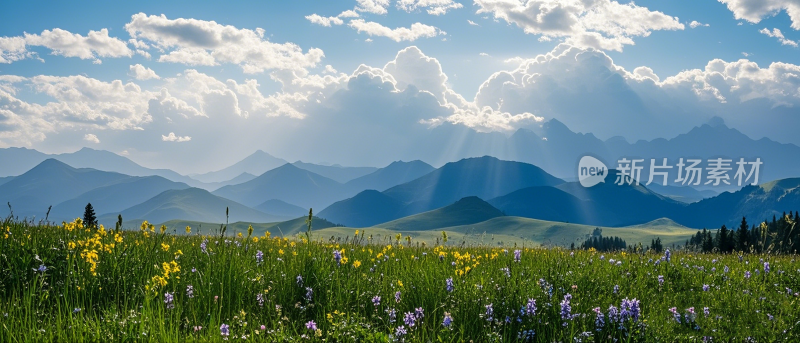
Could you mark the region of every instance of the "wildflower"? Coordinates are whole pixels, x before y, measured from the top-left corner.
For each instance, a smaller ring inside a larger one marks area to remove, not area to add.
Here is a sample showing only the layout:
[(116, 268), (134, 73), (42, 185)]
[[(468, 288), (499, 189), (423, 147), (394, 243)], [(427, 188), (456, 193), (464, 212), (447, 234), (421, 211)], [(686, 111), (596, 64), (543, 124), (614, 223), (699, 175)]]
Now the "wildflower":
[(629, 300), (628, 298), (624, 298), (621, 304), (621, 320), (624, 321), (630, 318), (634, 322), (638, 322), (641, 310), (640, 307), (640, 301), (636, 299)]
[(704, 316), (707, 317), (710, 315), (710, 311), (708, 307), (704, 307), (703, 312), (704, 312)]
[(442, 325), (446, 328), (450, 328), (450, 327), (452, 324), (453, 320), (449, 312), (445, 312), (444, 320), (443, 321)]
[(769, 262), (764, 262), (763, 267), (764, 267), (764, 271), (765, 273), (769, 273), (770, 271), (770, 266)]
[(409, 312), (406, 312), (404, 315), (404, 323), (410, 327), (414, 327), (416, 319), (413, 313)]
[(341, 265), (341, 258), (342, 260), (341, 252), (337, 250), (334, 250), (333, 252), (335, 262), (336, 260), (337, 265)]
[(173, 304), (174, 297), (172, 293), (171, 293), (168, 292), (164, 294), (165, 299), (164, 300), (167, 309), (173, 309), (174, 307), (174, 302)]
[(664, 281), (664, 277), (663, 275), (659, 275), (658, 278), (659, 286), (663, 286)]
[(677, 311), (676, 307), (673, 307), (668, 310), (673, 314), (674, 319), (679, 323), (681, 323), (681, 317), (679, 313)]
[(194, 296), (194, 290), (192, 285), (187, 285), (186, 294), (188, 298), (193, 298)]
[[(574, 317), (571, 313), (571, 306), (570, 302), (572, 297), (569, 293), (564, 296), (564, 298), (560, 304), (561, 306), (561, 310), (560, 312), (562, 320), (570, 320)], [(564, 326), (568, 325), (566, 324), (568, 323), (564, 322)]]
[(620, 322), (620, 318), (619, 311), (615, 306), (611, 305), (608, 310), (608, 318), (611, 323), (615, 323)]
[(415, 312), (414, 314), (416, 318), (418, 320), (424, 317), (424, 309), (421, 307), (417, 308), (415, 308)]
[(362, 263), (358, 260), (356, 260), (355, 262), (354, 260), (353, 267), (356, 268), (360, 267), (360, 266)]
[(664, 256), (666, 261), (669, 262), (670, 262), (671, 258), (671, 253), (669, 249), (667, 249), (665, 250), (665, 254)]
[(264, 331), (266, 330), (266, 326), (262, 324), (260, 327), (260, 330)]
[(525, 308), (525, 314), (528, 315), (535, 315), (537, 310), (536, 303), (535, 299), (529, 298)]
[(296, 278), (296, 283), (298, 286), (299, 287), (303, 287), (303, 279), (302, 275), (298, 275)]
[(774, 316), (770, 314), (767, 314), (768, 318), (770, 321), (774, 320)]
[(521, 258), (521, 250), (515, 250), (514, 253), (514, 261), (516, 262), (520, 262)]
[(486, 320), (488, 321), (492, 321), (493, 319), (493, 304), (491, 303), (487, 305), (485, 305), (486, 310), (485, 312)]
[(447, 292), (453, 292), (454, 290), (454, 286), (452, 277), (451, 277), (446, 280), (446, 288)]
[(380, 306), (381, 297), (377, 295), (373, 297), (372, 300), (373, 305), (376, 307)]
[(191, 233), (191, 228), (190, 226), (186, 226), (185, 231), (187, 234)]
[(405, 326), (398, 326), (395, 331), (395, 335), (398, 337), (402, 337), (402, 336), (407, 334), (407, 330), (403, 327)]
[(505, 268), (501, 268), (501, 272), (502, 271), (507, 275), (505, 276), (509, 277), (511, 276), (510, 269), (506, 267)]
[(751, 275), (750, 271), (745, 271), (745, 278), (749, 279), (751, 276)]
[(311, 302), (313, 297), (313, 292), (312, 288), (308, 287), (306, 287), (306, 292), (305, 299), (309, 302)]
[(398, 290), (395, 294), (395, 299), (398, 304), (401, 300), (401, 292), (399, 291)]
[(389, 323), (394, 323), (396, 320), (396, 310), (394, 309), (390, 309), (388, 310), (389, 316)]
[(728, 273), (730, 270), (728, 266), (725, 266), (724, 269), (724, 273)]
[(702, 287), (703, 291), (707, 291), (706, 292), (710, 290), (710, 286), (706, 284), (705, 283)]
[(76, 313), (79, 313), (81, 310), (81, 308), (75, 308), (73, 311), (74, 315)]
[(619, 291), (619, 285), (615, 285), (613, 289), (613, 294), (617, 294)]
[(203, 253), (207, 253), (207, 246), (208, 240), (206, 239), (200, 244), (201, 252)]
[(256, 257), (256, 262), (260, 264), (261, 263), (263, 262), (263, 255), (264, 255), (262, 251), (258, 250), (255, 257)]
[(46, 273), (47, 268), (44, 264), (40, 264), (40, 265), (36, 271), (44, 273), (45, 271)]
[(595, 323), (596, 329), (596, 331), (601, 331), (603, 328), (605, 324), (604, 315), (600, 308), (597, 307), (592, 310), (596, 313)]
[(265, 299), (263, 293), (260, 293), (256, 296), (259, 307), (263, 307), (264, 305)]
[(194, 326), (193, 328), (195, 332), (202, 330), (202, 326)]
[(694, 307), (689, 307), (691, 308), (686, 309), (687, 314), (685, 316), (687, 323), (690, 323), (695, 321), (696, 317), (696, 313)]
[(229, 325), (223, 323), (220, 327), (220, 332), (222, 336), (229, 336), (230, 332), (229, 329)]
[(308, 322), (305, 325), (308, 330), (315, 331), (317, 330), (317, 326), (315, 322), (313, 320)]

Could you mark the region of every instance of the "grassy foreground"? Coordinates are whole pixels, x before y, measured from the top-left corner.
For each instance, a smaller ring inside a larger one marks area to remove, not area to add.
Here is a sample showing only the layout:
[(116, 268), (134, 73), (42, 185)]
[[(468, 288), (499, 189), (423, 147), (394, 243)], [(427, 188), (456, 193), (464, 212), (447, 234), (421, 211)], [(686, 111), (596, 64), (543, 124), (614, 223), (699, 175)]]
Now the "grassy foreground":
[(78, 221), (60, 226), (42, 226), (5, 222), (0, 233), (0, 342), (49, 341), (151, 341), (155, 342), (245, 340), (276, 342), (465, 342), (573, 342), (800, 341), (800, 265), (795, 256), (746, 255), (615, 253), (553, 249), (435, 246), (426, 246), (401, 238), (386, 246), (370, 243), (370, 232), (360, 232), (348, 241), (307, 241), (304, 234), (291, 238), (241, 236), (173, 235), (145, 223), (140, 231), (117, 232), (103, 229), (86, 229)]

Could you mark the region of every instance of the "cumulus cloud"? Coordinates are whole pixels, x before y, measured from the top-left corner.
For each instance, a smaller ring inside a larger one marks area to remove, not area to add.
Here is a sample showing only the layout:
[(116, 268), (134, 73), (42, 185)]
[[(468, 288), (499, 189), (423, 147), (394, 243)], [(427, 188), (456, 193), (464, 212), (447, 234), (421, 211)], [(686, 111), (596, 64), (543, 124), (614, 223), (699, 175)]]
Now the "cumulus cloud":
[(773, 16), (785, 10), (791, 19), (792, 23), (791, 27), (796, 30), (800, 30), (800, 1), (796, 0), (718, 0), (722, 3), (726, 4), (729, 10), (734, 13), (735, 19), (742, 19), (752, 23), (758, 23), (764, 18)]
[(353, 18), (361, 16), (355, 11), (353, 10), (346, 10), (339, 14), (338, 17), (343, 18)]
[(476, 26), (481, 26), (475, 22), (471, 20), (467, 20), (469, 25)]
[(398, 0), (396, 4), (397, 8), (407, 12), (411, 12), (420, 9), (425, 9), (429, 15), (441, 15), (446, 14), (447, 11), (454, 9), (458, 9), (463, 7), (463, 5), (453, 0)]
[(98, 144), (101, 142), (95, 134), (85, 134), (84, 136), (84, 140), (91, 143)]
[(77, 57), (81, 59), (92, 59), (97, 64), (101, 63), (100, 57), (130, 57), (133, 53), (124, 41), (108, 36), (108, 29), (102, 29), (98, 31), (89, 31), (88, 35), (84, 36), (61, 29), (56, 28), (52, 30), (45, 30), (40, 34), (32, 34), (26, 33), (21, 37), (0, 37), (0, 63), (8, 63), (35, 56), (35, 53), (27, 51), (26, 46), (41, 46), (50, 49), (53, 55), (59, 55), (67, 57)]
[(162, 135), (162, 141), (169, 142), (186, 142), (191, 140), (191, 136), (176, 136), (174, 132), (171, 132), (167, 135)]
[(371, 13), (378, 14), (384, 14), (388, 13), (387, 8), (389, 5), (389, 0), (356, 0), (358, 5), (354, 8), (358, 11)]
[(610, 0), (597, 0), (562, 2), (557, 2), (546, 0), (476, 0), (475, 3), (480, 7), (478, 13), (490, 13), (497, 19), (501, 19), (509, 23), (517, 25), (529, 34), (541, 35), (548, 38), (565, 38), (567, 43), (576, 46), (592, 47), (597, 49), (622, 51), (624, 45), (634, 45), (633, 37), (645, 37), (655, 30), (681, 30), (685, 28), (678, 19), (658, 11), (651, 11), (645, 7), (638, 6), (633, 3), (623, 4)]
[(237, 28), (230, 25), (222, 25), (212, 21), (180, 18), (176, 19), (169, 19), (164, 15), (156, 16), (139, 13), (132, 16), (131, 21), (124, 26), (133, 39), (150, 43), (159, 49), (170, 50), (169, 53), (160, 56), (158, 61), (165, 62), (183, 63), (190, 65), (215, 65), (223, 63), (237, 64), (247, 73), (257, 73), (273, 69), (300, 69), (316, 66), (324, 56), (322, 49), (312, 48), (305, 53), (299, 46), (292, 43), (274, 43), (264, 38), (265, 31), (259, 27), (254, 30)]
[(689, 23), (690, 28), (695, 29), (693, 28), (702, 27), (707, 27), (711, 26), (708, 24), (704, 24), (697, 21), (693, 21)]
[(785, 38), (785, 37), (781, 31), (777, 28), (773, 28), (772, 32), (765, 28), (764, 28), (759, 31), (759, 32), (770, 37), (777, 38), (779, 42), (783, 45), (790, 45), (788, 46), (798, 47), (798, 43), (795, 41)]
[(343, 20), (338, 17), (324, 17), (317, 14), (313, 14), (311, 15), (305, 16), (306, 19), (315, 24), (321, 25), (326, 27), (330, 27), (333, 25), (343, 25)]
[(349, 26), (357, 30), (359, 33), (364, 32), (371, 36), (384, 36), (397, 42), (408, 41), (413, 41), (420, 38), (430, 38), (439, 35), (447, 35), (445, 32), (433, 26), (426, 25), (418, 22), (411, 25), (409, 28), (403, 27), (392, 29), (375, 22), (368, 22), (362, 19), (355, 19), (350, 21)]
[(151, 69), (139, 64), (129, 66), (129, 71), (128, 75), (138, 80), (159, 79), (161, 78)]

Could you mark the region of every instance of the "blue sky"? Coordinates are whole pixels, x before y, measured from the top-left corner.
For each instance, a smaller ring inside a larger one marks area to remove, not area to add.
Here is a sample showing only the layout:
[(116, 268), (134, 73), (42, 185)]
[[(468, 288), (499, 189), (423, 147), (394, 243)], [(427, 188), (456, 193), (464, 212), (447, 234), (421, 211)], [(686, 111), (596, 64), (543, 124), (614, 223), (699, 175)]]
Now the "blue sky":
[[(509, 133), (556, 117), (575, 131), (591, 132), (603, 139), (620, 134), (629, 140), (673, 137), (716, 116), (754, 138), (769, 136), (777, 141), (798, 144), (800, 92), (797, 78), (800, 5), (796, 0), (778, 0), (767, 3), (744, 0), (646, 0), (634, 2), (603, 0), (564, 1), (550, 0), (363, 0), (357, 1), (183, 2), (4, 2), (0, 7), (0, 133), (0, 146), (25, 146), (48, 152), (73, 151), (85, 146), (122, 153), (147, 166), (172, 168), (186, 173), (217, 169), (212, 164), (229, 164), (259, 148), (286, 159), (378, 165), (388, 162), (361, 148), (390, 150), (403, 147), (404, 141), (444, 123), (465, 126), (477, 131)], [(244, 37), (239, 41), (208, 41), (226, 31)], [(333, 146), (349, 154), (316, 153), (317, 145)], [(102, 31), (100, 41), (83, 41), (91, 31)], [(329, 18), (330, 27), (313, 22), (312, 15)], [(236, 53), (262, 54), (254, 63)], [(297, 134), (314, 133), (305, 143), (296, 143)]]

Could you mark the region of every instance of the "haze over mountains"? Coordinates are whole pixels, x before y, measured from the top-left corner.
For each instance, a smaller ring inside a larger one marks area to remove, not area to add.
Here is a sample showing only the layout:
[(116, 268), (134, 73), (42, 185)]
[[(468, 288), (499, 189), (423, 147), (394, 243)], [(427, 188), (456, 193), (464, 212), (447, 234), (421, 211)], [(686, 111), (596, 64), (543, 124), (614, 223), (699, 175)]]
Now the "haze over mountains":
[[(231, 208), (231, 221), (254, 222), (280, 222), (305, 216), (312, 207), (316, 215), (336, 224), (354, 227), (381, 226), (401, 230), (433, 229), (437, 226), (459, 226), (476, 224), (505, 216), (611, 227), (640, 224), (667, 217), (682, 225), (695, 228), (737, 225), (743, 215), (752, 223), (791, 211), (800, 210), (800, 178), (786, 178), (763, 183), (776, 175), (800, 175), (800, 148), (763, 139), (754, 141), (719, 122), (704, 125), (672, 139), (630, 143), (618, 138), (601, 141), (590, 134), (575, 134), (556, 120), (542, 124), (540, 133), (522, 129), (501, 141), (482, 134), (470, 137), (463, 147), (465, 154), (483, 148), (481, 144), (491, 141), (514, 153), (519, 161), (487, 156), (460, 159), (435, 168), (421, 161), (394, 162), (382, 168), (323, 165), (300, 162), (290, 163), (260, 151), (231, 166), (206, 174), (187, 176), (163, 169), (148, 169), (116, 154), (86, 148), (70, 154), (49, 155), (23, 148), (0, 149), (0, 160), (14, 162), (0, 164), (0, 174), (10, 175), (0, 178), (0, 201), (10, 202), (15, 216), (43, 219), (52, 205), (49, 219), (58, 222), (81, 216), (86, 203), (91, 202), (103, 223), (114, 223), (118, 213), (126, 220), (224, 222), (224, 208)], [(650, 156), (673, 158), (760, 157), (763, 162), (759, 185), (716, 195), (717, 191), (673, 186), (615, 185), (616, 170), (609, 170), (605, 182), (590, 188), (555, 176), (551, 170), (574, 175), (579, 157), (587, 153), (609, 161), (620, 155), (630, 158)], [(543, 165), (527, 163), (523, 160), (536, 160)]]

